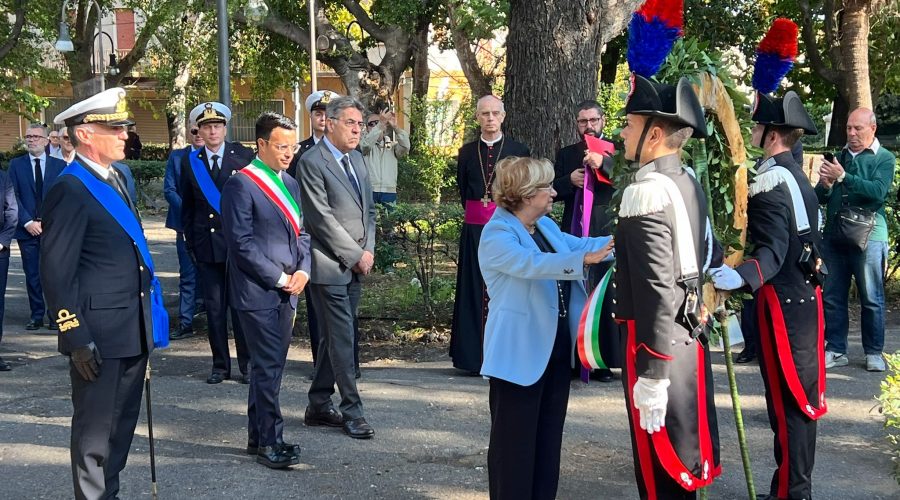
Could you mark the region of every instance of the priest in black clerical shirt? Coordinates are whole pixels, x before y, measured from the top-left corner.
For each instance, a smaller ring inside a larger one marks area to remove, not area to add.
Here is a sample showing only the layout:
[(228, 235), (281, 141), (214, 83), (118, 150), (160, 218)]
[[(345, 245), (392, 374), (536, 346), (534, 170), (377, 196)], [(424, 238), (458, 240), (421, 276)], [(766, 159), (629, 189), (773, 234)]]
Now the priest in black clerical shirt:
[(463, 145), (458, 152), (457, 179), (461, 202), (466, 213), (460, 239), (460, 249), (450, 347), (450, 355), (456, 368), (475, 374), (480, 372), (482, 361), (482, 340), (488, 300), (478, 262), (477, 252), (483, 226), (489, 220), (495, 209), (490, 190), (496, 164), (500, 159), (511, 156), (530, 157), (530, 151), (525, 145), (505, 136), (500, 129), (505, 117), (503, 102), (497, 96), (487, 95), (479, 99), (476, 108), (476, 117), (481, 129), (481, 139)]

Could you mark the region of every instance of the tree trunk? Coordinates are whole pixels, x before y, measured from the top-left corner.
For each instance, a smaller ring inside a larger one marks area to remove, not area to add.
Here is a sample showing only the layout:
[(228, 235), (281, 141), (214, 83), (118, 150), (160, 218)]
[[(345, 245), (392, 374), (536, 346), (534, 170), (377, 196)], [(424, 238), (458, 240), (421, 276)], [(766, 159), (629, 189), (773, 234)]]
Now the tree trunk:
[(470, 38), (458, 25), (455, 12), (458, 7), (457, 2), (448, 2), (448, 13), (449, 27), (454, 48), (462, 70), (467, 80), (473, 100), (492, 93), (493, 79), (491, 75), (487, 74), (477, 61), (476, 53), (472, 50)]
[(831, 123), (826, 145), (830, 147), (843, 147), (846, 143), (847, 138), (846, 133), (846, 127), (848, 116), (850, 111), (846, 97), (840, 92), (836, 92), (832, 112)]
[(430, 71), (428, 63), (428, 55), (429, 45), (428, 34), (430, 23), (423, 28), (419, 30), (416, 36), (413, 66), (413, 84), (412, 93), (414, 97), (422, 99), (427, 99), (430, 80)]
[(552, 158), (560, 147), (573, 143), (577, 139), (573, 108), (577, 102), (596, 97), (600, 47), (618, 33), (624, 22), (642, 0), (546, 0), (542, 2), (511, 0), (507, 44), (507, 72), (504, 97), (507, 116), (507, 131), (510, 136), (526, 144), (534, 156)]
[(846, 62), (845, 70), (843, 75), (846, 82), (848, 105), (850, 111), (860, 107), (873, 109), (872, 96), (869, 77), (868, 44), (869, 27), (869, 2), (857, 1), (846, 2), (842, 18), (841, 39), (841, 46), (842, 60)]
[(623, 49), (627, 43), (627, 38), (623, 33), (605, 45), (605, 50), (601, 56), (600, 61), (601, 66), (599, 82), (605, 85), (610, 85), (614, 84), (616, 79), (618, 66)]

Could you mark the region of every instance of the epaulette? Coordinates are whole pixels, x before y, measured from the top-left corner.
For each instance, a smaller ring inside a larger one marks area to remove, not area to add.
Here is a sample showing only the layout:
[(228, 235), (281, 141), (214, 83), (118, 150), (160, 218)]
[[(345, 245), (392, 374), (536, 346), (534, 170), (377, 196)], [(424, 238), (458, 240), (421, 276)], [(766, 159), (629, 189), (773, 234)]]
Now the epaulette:
[(755, 177), (754, 182), (749, 187), (749, 196), (752, 197), (758, 194), (772, 191), (777, 186), (785, 182), (785, 180), (780, 170), (776, 169), (773, 169), (766, 172), (759, 174)]
[(665, 189), (660, 183), (650, 179), (646, 179), (636, 182), (627, 187), (624, 191), (619, 211), (619, 217), (637, 217), (659, 212), (664, 210), (667, 206), (671, 205), (671, 200)]

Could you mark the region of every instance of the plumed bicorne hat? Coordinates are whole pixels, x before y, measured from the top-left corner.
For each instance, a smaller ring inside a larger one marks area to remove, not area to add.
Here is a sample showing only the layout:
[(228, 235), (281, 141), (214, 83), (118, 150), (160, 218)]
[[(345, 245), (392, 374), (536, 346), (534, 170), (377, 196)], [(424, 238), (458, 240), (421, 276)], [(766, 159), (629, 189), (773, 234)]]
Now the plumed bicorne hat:
[(783, 97), (779, 98), (769, 95), (777, 90), (786, 74), (791, 70), (798, 53), (798, 26), (792, 21), (785, 18), (777, 18), (758, 45), (752, 80), (752, 85), (755, 91), (754, 103), (751, 115), (752, 121), (763, 125), (796, 129), (801, 129), (808, 135), (815, 135), (819, 132), (798, 95), (792, 91), (788, 91)]
[(706, 137), (707, 133), (703, 110), (689, 80), (681, 78), (676, 85), (650, 80), (658, 72), (678, 38), (682, 35), (683, 17), (683, 0), (648, 0), (633, 14), (629, 29), (627, 58), (631, 72), (631, 89), (625, 107), (625, 113), (661, 118), (671, 123), (690, 127), (694, 130), (693, 137)]

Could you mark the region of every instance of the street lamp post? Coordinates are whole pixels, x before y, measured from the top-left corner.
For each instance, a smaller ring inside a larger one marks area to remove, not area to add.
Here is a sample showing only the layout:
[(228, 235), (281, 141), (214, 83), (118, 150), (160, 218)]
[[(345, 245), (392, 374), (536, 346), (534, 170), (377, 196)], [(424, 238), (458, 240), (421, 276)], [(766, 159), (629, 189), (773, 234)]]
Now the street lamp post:
[(219, 101), (230, 109), (231, 105), (230, 64), (230, 58), (228, 40), (229, 36), (227, 4), (226, 0), (216, 0), (218, 35), (218, 63)]
[[(74, 46), (69, 34), (68, 24), (66, 20), (66, 9), (71, 0), (62, 1), (59, 34), (59, 36), (54, 46), (59, 52), (70, 52), (74, 51)], [(103, 30), (102, 10), (96, 0), (91, 0), (88, 8), (88, 12), (92, 6), (96, 9), (98, 18), (98, 32), (92, 40), (92, 54), (93, 52), (93, 43), (101, 33), (105, 34), (110, 37), (110, 41), (111, 47), (114, 47), (111, 36), (105, 33)], [(103, 38), (100, 36), (99, 45), (100, 60), (98, 64), (101, 91), (105, 91), (105, 74), (103, 62)]]

